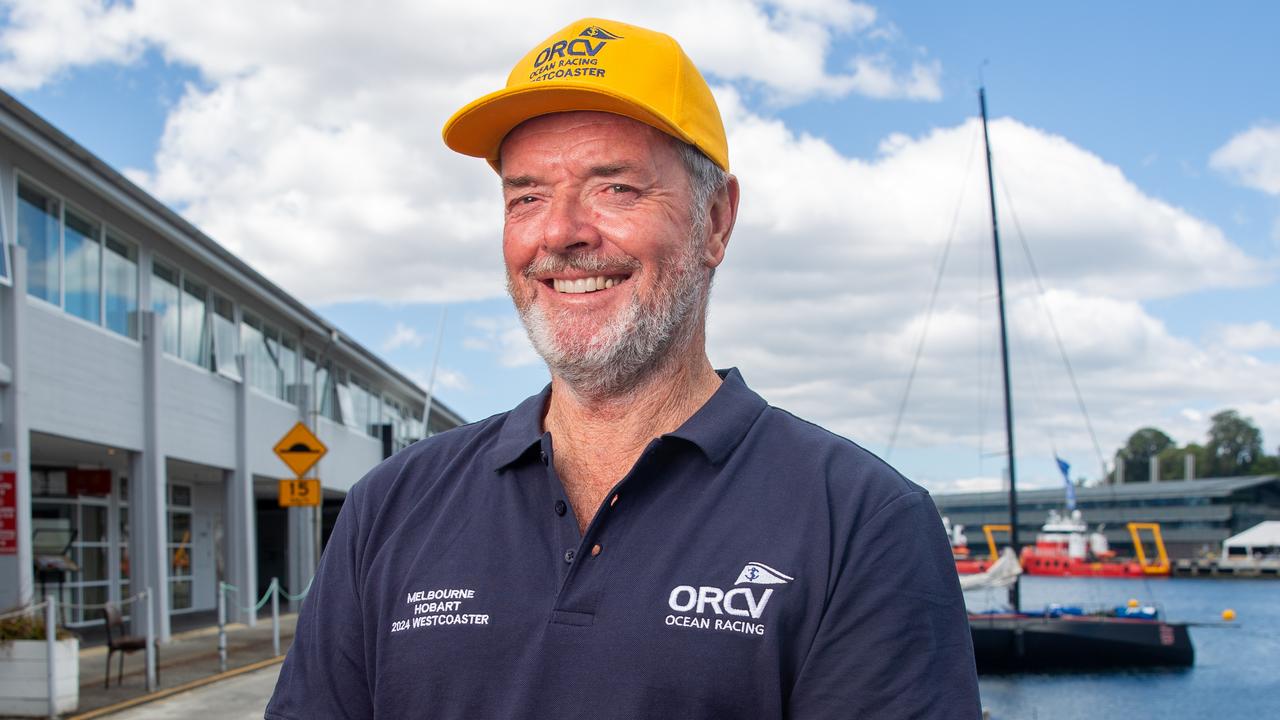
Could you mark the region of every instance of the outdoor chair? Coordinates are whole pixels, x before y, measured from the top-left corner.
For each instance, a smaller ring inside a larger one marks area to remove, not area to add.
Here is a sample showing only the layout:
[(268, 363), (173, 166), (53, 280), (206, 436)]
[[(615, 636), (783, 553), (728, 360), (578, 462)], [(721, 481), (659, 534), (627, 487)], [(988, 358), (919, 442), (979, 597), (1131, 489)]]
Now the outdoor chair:
[[(112, 655), (119, 652), (120, 654), (117, 684), (121, 686), (123, 675), (123, 664), (126, 654), (146, 649), (146, 640), (145, 636), (124, 635), (124, 620), (120, 608), (114, 603), (107, 603), (102, 611), (106, 632), (106, 638), (108, 650), (104, 688), (109, 688), (110, 664)], [(156, 668), (156, 679), (159, 683), (159, 649), (157, 641), (155, 650)]]

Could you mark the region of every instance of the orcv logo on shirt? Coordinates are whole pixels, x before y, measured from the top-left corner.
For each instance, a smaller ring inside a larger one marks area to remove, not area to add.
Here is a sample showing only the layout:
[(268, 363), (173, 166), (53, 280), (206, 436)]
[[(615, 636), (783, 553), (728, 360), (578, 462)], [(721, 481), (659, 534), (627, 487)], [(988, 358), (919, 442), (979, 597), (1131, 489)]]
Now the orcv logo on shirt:
[(718, 587), (682, 585), (673, 588), (668, 599), (669, 608), (679, 614), (666, 615), (666, 625), (702, 629), (729, 630), (746, 634), (764, 635), (765, 624), (721, 617), (702, 617), (708, 615), (760, 619), (773, 593), (773, 588), (763, 589), (758, 596), (752, 587), (736, 587), (740, 585), (782, 585), (791, 582), (793, 578), (763, 563), (749, 562), (743, 568), (734, 584), (734, 588), (727, 590)]
[(735, 585), (746, 583), (757, 584), (784, 584), (794, 579), (762, 563), (756, 562), (749, 562), (743, 569), (736, 580)]

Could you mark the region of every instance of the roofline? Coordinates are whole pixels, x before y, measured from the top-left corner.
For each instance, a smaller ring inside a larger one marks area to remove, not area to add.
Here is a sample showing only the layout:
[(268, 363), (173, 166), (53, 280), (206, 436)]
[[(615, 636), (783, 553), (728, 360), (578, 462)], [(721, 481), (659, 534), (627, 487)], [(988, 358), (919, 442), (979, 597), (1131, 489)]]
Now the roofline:
[[(1077, 502), (1111, 499), (1117, 500), (1166, 495), (1226, 496), (1238, 490), (1280, 480), (1280, 474), (1257, 475), (1207, 478), (1163, 481), (1155, 483), (1131, 483), (1076, 488)], [(932, 493), (938, 504), (964, 502), (973, 503), (981, 501), (997, 502), (1007, 505), (1007, 493), (1001, 490), (949, 493)], [(1046, 497), (1062, 495), (1063, 491), (1060, 486), (1047, 488), (1028, 488), (1019, 490), (1019, 506), (1025, 502), (1040, 501)]]
[[(72, 176), (85, 180), (90, 186), (109, 198), (113, 196), (120, 208), (160, 234), (189, 249), (200, 259), (232, 277), (240, 276), (248, 287), (276, 305), (276, 309), (319, 338), (339, 340), (345, 347), (354, 349), (361, 359), (375, 366), (420, 402), (426, 402), (426, 391), (397, 369), (353, 339), (214, 240), (173, 210), (167, 207), (77, 142), (45, 120), (6, 91), (0, 88), (0, 105), (6, 112), (0, 114), (0, 127), (16, 141), (35, 151)], [(440, 411), (460, 420), (461, 416), (432, 396), (433, 413)]]

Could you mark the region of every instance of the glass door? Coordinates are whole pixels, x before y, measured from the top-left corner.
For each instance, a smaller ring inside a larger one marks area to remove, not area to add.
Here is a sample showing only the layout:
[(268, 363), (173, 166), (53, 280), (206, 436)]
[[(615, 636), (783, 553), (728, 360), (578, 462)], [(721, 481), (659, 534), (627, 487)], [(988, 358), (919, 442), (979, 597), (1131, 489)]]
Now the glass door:
[(168, 534), (168, 545), (170, 561), (169, 573), (170, 607), (171, 612), (179, 612), (189, 610), (193, 607), (192, 540), (193, 519), (192, 502), (192, 485), (171, 484), (168, 512), (169, 521)]

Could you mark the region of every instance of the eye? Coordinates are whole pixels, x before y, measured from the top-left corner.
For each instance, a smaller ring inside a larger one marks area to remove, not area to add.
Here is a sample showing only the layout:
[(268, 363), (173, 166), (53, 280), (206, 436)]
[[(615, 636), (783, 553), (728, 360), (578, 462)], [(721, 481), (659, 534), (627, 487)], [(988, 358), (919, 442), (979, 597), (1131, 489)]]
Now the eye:
[(531, 195), (527, 195), (517, 196), (509, 201), (507, 207), (512, 210), (518, 206), (531, 204), (537, 201), (537, 196), (529, 194)]
[(616, 183), (608, 186), (608, 192), (616, 194), (635, 193), (636, 189), (634, 187), (624, 184)]

